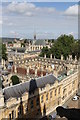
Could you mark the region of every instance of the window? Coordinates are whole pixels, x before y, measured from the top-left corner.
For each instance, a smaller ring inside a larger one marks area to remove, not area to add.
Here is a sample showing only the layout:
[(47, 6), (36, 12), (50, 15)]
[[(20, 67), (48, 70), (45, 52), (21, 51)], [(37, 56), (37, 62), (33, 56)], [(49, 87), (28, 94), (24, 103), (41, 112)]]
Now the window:
[(48, 100), (48, 92), (46, 95), (46, 100)]
[(39, 104), (39, 97), (37, 97), (36, 102), (37, 107)]
[(60, 87), (58, 93), (59, 95), (60, 93)]
[(12, 111), (12, 119), (14, 119), (14, 111)]
[(41, 97), (41, 104), (43, 101), (43, 94)]
[(9, 120), (11, 120), (11, 114), (9, 114)]
[(53, 92), (51, 90), (50, 94), (50, 98), (52, 98), (52, 94)]
[(33, 100), (31, 100), (31, 108), (33, 108)]
[(56, 96), (57, 90), (56, 88), (55, 92), (55, 96)]
[(29, 111), (28, 110), (28, 105), (25, 109), (25, 112)]

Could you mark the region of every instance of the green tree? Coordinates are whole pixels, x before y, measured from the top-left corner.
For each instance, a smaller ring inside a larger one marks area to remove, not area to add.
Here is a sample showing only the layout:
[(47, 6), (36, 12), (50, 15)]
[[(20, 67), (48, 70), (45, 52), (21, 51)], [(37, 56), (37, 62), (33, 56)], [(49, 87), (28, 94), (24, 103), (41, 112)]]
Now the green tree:
[(20, 83), (19, 78), (18, 76), (14, 75), (11, 77), (12, 83), (14, 85), (19, 84)]
[(21, 43), (21, 47), (25, 47), (25, 43)]
[(5, 61), (9, 58), (7, 58), (7, 54), (6, 51), (7, 53), (6, 45), (4, 44), (2, 44), (2, 57)]
[(53, 47), (51, 49), (51, 53), (53, 53), (54, 54), (56, 58), (60, 59), (62, 53), (64, 57), (64, 58), (65, 60), (67, 56), (73, 53), (70, 52), (72, 52), (71, 49), (72, 51), (71, 47), (73, 43), (74, 45), (74, 39), (72, 35), (67, 36), (69, 35), (61, 35), (61, 36), (57, 38), (57, 39), (54, 43)]
[(61, 53), (64, 57), (65, 60), (67, 57), (67, 56), (72, 55), (74, 59), (75, 54), (76, 55), (78, 59), (80, 56), (80, 40), (74, 40), (74, 37), (71, 35), (64, 35), (66, 34), (62, 35), (61, 36), (56, 39), (58, 40), (55, 40), (53, 45), (49, 50), (48, 47), (43, 48), (40, 55), (41, 56), (43, 57), (45, 53), (48, 57), (49, 57), (51, 53), (54, 57), (54, 54), (56, 58), (59, 59), (61, 58)]
[(40, 57), (44, 57), (45, 53), (48, 58), (50, 54), (50, 49), (49, 51), (48, 47), (43, 47), (43, 48), (40, 54)]

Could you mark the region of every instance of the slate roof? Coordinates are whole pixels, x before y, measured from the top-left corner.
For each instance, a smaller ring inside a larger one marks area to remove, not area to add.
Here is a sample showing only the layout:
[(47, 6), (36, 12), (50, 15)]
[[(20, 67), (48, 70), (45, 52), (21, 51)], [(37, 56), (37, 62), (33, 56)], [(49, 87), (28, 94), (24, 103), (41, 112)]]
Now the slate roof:
[(11, 97), (16, 97), (17, 98), (22, 96), (22, 94), (23, 94), (27, 91), (30, 93), (35, 91), (36, 88), (41, 88), (46, 86), (46, 84), (54, 84), (57, 79), (54, 75), (50, 74), (48, 75), (34, 79), (31, 80), (24, 83), (20, 83), (20, 84), (9, 87), (3, 89), (5, 99), (7, 100)]
[(34, 43), (34, 45), (44, 45), (42, 46), (46, 45), (46, 44), (45, 40), (36, 40)]

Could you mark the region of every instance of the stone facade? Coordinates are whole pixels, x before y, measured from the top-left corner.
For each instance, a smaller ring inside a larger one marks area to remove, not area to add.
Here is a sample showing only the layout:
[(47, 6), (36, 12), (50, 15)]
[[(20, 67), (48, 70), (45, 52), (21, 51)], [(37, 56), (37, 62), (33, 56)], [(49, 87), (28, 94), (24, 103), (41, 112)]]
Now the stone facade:
[[(54, 110), (55, 110), (55, 108), (59, 105), (63, 105), (73, 94), (77, 92), (78, 88), (78, 71), (76, 68), (76, 71), (71, 74), (67, 76), (62, 80), (61, 81), (56, 78), (55, 79), (54, 83), (53, 84), (47, 83), (46, 82), (44, 87), (39, 86), (35, 88), (32, 92), (26, 90), (26, 92), (22, 94), (22, 96), (17, 98), (13, 97), (11, 97), (4, 102), (4, 105), (0, 106), (1, 107), (0, 110), (0, 117), (1, 117), (0, 119), (5, 118), (13, 119), (14, 118), (20, 117), (25, 118), (25, 117), (28, 118), (33, 118), (37, 119), (44, 116), (45, 115), (47, 115)], [(38, 81), (39, 79), (39, 81), (43, 80), (44, 81), (48, 79), (50, 82), (51, 78), (48, 78), (52, 75), (46, 75), (46, 79), (45, 76), (37, 79), (36, 81)], [(5, 99), (3, 99), (5, 95), (0, 98), (0, 102), (2, 99), (2, 101)], [(7, 87), (6, 90), (8, 89)]]
[[(78, 68), (79, 64), (77, 60), (73, 60), (69, 58), (71, 58), (71, 56), (65, 60), (64, 60), (62, 55), (61, 60), (55, 59), (52, 58), (52, 54), (50, 57), (51, 58), (46, 58), (46, 54), (44, 57), (29, 57), (21, 59), (14, 60), (13, 65), (11, 71), (11, 73), (6, 77), (5, 82), (5, 84), (8, 83), (10, 80), (7, 82), (7, 77), (10, 79), (11, 76), (15, 74), (17, 74), (22, 82), (22, 83), (19, 84), (14, 86), (10, 86), (1, 90), (0, 99), (1, 103), (0, 104), (0, 119), (5, 118), (9, 118), (10, 120), (16, 118), (33, 118), (37, 119), (49, 114), (51, 112), (59, 105), (63, 105), (71, 96), (77, 92), (80, 85), (80, 81), (79, 83), (80, 77), (80, 71)], [(32, 90), (31, 92), (30, 90), (30, 86)], [(32, 82), (35, 80), (37, 82)], [(7, 91), (8, 97), (6, 94)], [(17, 96), (17, 94), (19, 95), (21, 96)], [(11, 89), (10, 90), (10, 91), (7, 90)], [(12, 94), (11, 92), (12, 90)]]

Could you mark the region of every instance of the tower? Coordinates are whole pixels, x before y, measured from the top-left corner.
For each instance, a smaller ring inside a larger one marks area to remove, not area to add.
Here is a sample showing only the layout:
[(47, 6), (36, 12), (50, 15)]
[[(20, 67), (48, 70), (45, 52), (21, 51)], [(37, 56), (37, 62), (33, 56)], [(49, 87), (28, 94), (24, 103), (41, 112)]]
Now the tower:
[(34, 34), (34, 40), (36, 40), (36, 34)]
[(32, 42), (33, 46), (34, 45), (36, 41), (36, 34), (34, 34), (33, 44)]

